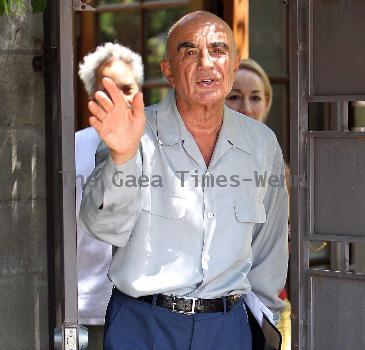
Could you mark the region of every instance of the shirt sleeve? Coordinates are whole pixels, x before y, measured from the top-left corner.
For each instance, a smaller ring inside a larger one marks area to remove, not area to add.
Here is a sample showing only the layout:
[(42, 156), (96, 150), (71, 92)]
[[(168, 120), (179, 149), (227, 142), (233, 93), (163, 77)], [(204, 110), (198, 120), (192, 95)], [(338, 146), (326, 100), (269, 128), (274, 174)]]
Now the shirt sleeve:
[(283, 303), (279, 297), (280, 292), (284, 287), (287, 275), (288, 261), (288, 208), (289, 204), (287, 187), (285, 183), (284, 168), (284, 163), (280, 147), (276, 140), (276, 149), (272, 166), (272, 169), (267, 186), (267, 190), (264, 199), (264, 204), (266, 212), (266, 222), (258, 225), (253, 235), (252, 248), (252, 268), (248, 276), (253, 291), (259, 298), (274, 314), (274, 320), (283, 307)]
[[(105, 145), (101, 144), (96, 154), (96, 167), (87, 181), (83, 189), (83, 195), (80, 210), (79, 217), (81, 228), (88, 233), (103, 241), (119, 247), (125, 246), (132, 232), (140, 212), (141, 192), (138, 181), (141, 171), (141, 162), (140, 151), (130, 160), (124, 164), (118, 165), (113, 162)], [(129, 185), (126, 185), (126, 179), (130, 179)]]

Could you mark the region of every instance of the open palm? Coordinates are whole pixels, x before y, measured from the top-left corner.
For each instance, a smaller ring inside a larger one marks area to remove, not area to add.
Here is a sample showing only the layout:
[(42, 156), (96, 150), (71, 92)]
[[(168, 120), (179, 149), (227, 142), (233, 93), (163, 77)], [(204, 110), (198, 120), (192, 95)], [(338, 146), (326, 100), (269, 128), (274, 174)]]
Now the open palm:
[(123, 94), (112, 80), (108, 78), (103, 78), (103, 84), (106, 90), (110, 94), (111, 99), (103, 91), (96, 91), (95, 98), (98, 103), (90, 101), (88, 105), (89, 109), (92, 114), (89, 119), (90, 123), (97, 131), (101, 138), (109, 148), (113, 161), (119, 164), (126, 162), (134, 156), (137, 150), (144, 131), (145, 123), (145, 116), (144, 111), (143, 96), (140, 92), (135, 95), (130, 107), (123, 96)]

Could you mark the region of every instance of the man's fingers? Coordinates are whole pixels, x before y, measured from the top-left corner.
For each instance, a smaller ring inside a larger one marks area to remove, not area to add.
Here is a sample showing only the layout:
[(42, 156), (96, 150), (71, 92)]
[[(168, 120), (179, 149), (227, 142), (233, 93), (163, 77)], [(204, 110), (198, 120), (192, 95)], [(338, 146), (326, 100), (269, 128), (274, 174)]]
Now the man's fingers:
[(102, 124), (96, 117), (92, 116), (89, 117), (89, 122), (91, 126), (95, 128), (99, 135), (100, 136), (102, 129)]
[(101, 91), (97, 91), (95, 94), (95, 98), (102, 107), (106, 112), (110, 112), (113, 108), (114, 106), (112, 102), (108, 96), (103, 92)]
[(134, 97), (132, 101), (133, 116), (134, 115), (136, 117), (141, 117), (143, 114), (144, 116), (144, 107), (143, 94), (140, 92), (138, 92)]
[(105, 88), (110, 95), (114, 104), (118, 104), (120, 105), (127, 106), (127, 104), (123, 97), (122, 93), (112, 79), (105, 77), (102, 80), (102, 82)]
[(98, 104), (93, 101), (89, 101), (88, 104), (89, 111), (97, 118), (101, 121), (105, 119), (106, 118), (106, 114), (104, 110)]

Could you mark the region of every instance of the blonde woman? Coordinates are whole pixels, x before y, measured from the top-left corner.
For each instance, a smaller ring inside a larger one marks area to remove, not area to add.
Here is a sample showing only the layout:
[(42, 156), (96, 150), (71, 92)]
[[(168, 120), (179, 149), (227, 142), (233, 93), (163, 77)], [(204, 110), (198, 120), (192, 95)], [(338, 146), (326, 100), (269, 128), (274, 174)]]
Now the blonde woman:
[(268, 76), (258, 63), (251, 59), (246, 59), (241, 61), (239, 70), (230, 93), (226, 99), (226, 105), (231, 108), (246, 115), (247, 116), (260, 121), (265, 122), (266, 118), (271, 107), (273, 94), (271, 85)]

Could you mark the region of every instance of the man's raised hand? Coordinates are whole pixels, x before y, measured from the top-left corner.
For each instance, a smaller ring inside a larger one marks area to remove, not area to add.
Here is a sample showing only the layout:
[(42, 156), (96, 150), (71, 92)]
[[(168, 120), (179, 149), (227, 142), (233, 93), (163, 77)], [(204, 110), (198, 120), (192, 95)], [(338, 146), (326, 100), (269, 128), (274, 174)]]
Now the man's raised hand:
[(112, 80), (108, 78), (103, 78), (103, 84), (111, 99), (103, 91), (97, 91), (94, 96), (98, 103), (90, 101), (88, 105), (89, 109), (92, 114), (89, 119), (90, 125), (96, 129), (99, 135), (108, 147), (113, 161), (117, 164), (123, 164), (132, 158), (136, 153), (139, 146), (140, 140), (144, 132), (145, 120), (143, 97), (142, 93), (138, 92), (134, 97), (131, 106), (125, 101), (123, 94)]

